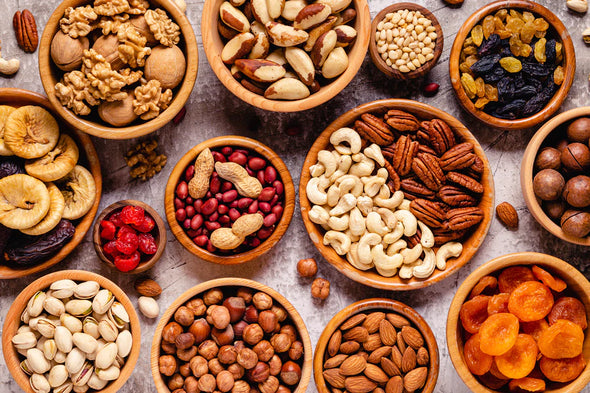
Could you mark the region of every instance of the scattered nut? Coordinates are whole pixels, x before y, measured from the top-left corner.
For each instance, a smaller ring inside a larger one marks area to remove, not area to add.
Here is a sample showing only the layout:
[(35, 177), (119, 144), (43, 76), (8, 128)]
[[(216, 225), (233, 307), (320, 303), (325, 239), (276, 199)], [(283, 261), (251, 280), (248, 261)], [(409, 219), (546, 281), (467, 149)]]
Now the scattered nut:
[(297, 265), (297, 270), (300, 276), (303, 277), (314, 277), (318, 270), (317, 264), (314, 258), (306, 258), (308, 259), (303, 259), (298, 262)]
[(329, 296), (330, 292), (330, 284), (328, 280), (321, 278), (316, 278), (312, 284), (311, 290), (312, 296), (318, 299), (325, 300)]
[(503, 202), (496, 206), (496, 213), (500, 221), (506, 226), (511, 229), (516, 229), (518, 226), (518, 214), (516, 210), (509, 202)]

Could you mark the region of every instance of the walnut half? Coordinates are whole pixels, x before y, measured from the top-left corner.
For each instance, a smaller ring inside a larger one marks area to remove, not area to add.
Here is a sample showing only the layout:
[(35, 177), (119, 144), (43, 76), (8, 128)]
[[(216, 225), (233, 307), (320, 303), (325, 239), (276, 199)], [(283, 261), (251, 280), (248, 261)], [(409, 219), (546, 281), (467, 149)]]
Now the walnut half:
[(99, 15), (107, 16), (111, 16), (125, 12), (129, 10), (130, 8), (129, 2), (126, 0), (94, 0), (94, 8), (95, 12)]
[(161, 44), (169, 47), (178, 43), (180, 39), (180, 27), (170, 19), (164, 10), (160, 9), (156, 9), (154, 10), (147, 10), (145, 14), (145, 19), (156, 39), (160, 41)]
[(91, 92), (90, 81), (86, 78), (85, 74), (80, 71), (73, 71), (65, 74), (60, 82), (56, 84), (55, 89), (56, 95), (62, 104), (71, 109), (78, 115), (87, 115), (92, 111), (88, 105), (94, 106), (99, 104), (100, 101), (94, 98)]
[(162, 90), (160, 82), (156, 80), (152, 80), (148, 82), (142, 81), (143, 83), (135, 89), (135, 99), (133, 103), (134, 108), (134, 112), (144, 120), (149, 120), (158, 116), (161, 111), (166, 109), (171, 101), (173, 93), (171, 89)]
[(129, 23), (125, 23), (119, 27), (117, 35), (120, 43), (118, 47), (119, 57), (133, 68), (144, 67), (147, 56), (149, 56), (152, 48), (146, 47), (146, 39), (134, 26)]
[(93, 8), (89, 5), (75, 8), (69, 6), (64, 13), (64, 17), (60, 21), (60, 27), (63, 33), (67, 34), (73, 38), (83, 37), (89, 34), (94, 28), (94, 23), (98, 17)]

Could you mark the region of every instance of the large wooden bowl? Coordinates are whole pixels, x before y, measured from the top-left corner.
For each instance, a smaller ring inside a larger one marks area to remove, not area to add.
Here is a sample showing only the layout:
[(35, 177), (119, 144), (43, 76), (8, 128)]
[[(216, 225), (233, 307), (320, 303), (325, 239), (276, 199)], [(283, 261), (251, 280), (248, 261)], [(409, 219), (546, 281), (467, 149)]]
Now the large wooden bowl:
[(19, 386), (27, 393), (35, 393), (30, 386), (29, 377), (21, 369), (19, 355), (11, 341), (21, 323), (20, 318), (22, 313), (27, 306), (28, 301), (38, 290), (46, 290), (53, 282), (64, 279), (70, 279), (76, 281), (97, 281), (102, 288), (110, 290), (118, 301), (123, 305), (129, 316), (130, 320), (129, 326), (133, 341), (131, 351), (117, 379), (109, 383), (101, 392), (106, 393), (116, 393), (125, 383), (133, 371), (139, 357), (141, 340), (141, 330), (138, 316), (132, 303), (123, 290), (114, 283), (101, 275), (87, 271), (73, 270), (63, 270), (46, 275), (29, 284), (15, 299), (6, 315), (2, 335), (2, 345), (4, 358), (8, 369)]
[[(447, 347), (453, 364), (458, 374), (470, 390), (475, 393), (492, 393), (496, 392), (481, 384), (466, 366), (463, 354), (463, 339), (461, 323), (459, 317), (460, 308), (467, 299), (472, 289), (482, 277), (496, 272), (507, 267), (519, 265), (537, 265), (556, 275), (567, 283), (569, 290), (574, 292), (579, 300), (585, 305), (587, 316), (590, 311), (590, 283), (578, 270), (566, 262), (550, 255), (532, 252), (521, 252), (502, 256), (493, 259), (478, 268), (466, 278), (457, 290), (449, 308), (446, 331)], [(566, 384), (559, 384), (559, 388), (544, 390), (549, 393), (578, 393), (590, 382), (590, 339), (590, 335), (586, 330), (583, 353), (587, 363), (586, 367), (577, 379)]]
[(422, 335), (429, 353), (430, 361), (428, 368), (428, 374), (426, 382), (424, 386), (420, 391), (423, 393), (429, 393), (433, 392), (437, 381), (439, 369), (439, 360), (438, 347), (435, 336), (426, 321), (412, 308), (402, 303), (395, 300), (384, 298), (373, 298), (359, 301), (350, 305), (337, 313), (329, 322), (324, 329), (317, 343), (313, 360), (314, 380), (319, 393), (331, 393), (331, 389), (327, 385), (322, 373), (328, 343), (332, 335), (342, 323), (352, 316), (359, 313), (375, 311), (394, 312), (408, 319), (413, 325)]
[(201, 283), (188, 290), (178, 297), (168, 308), (164, 313), (159, 321), (155, 331), (151, 349), (151, 368), (152, 374), (156, 387), (157, 393), (170, 393), (170, 391), (160, 374), (158, 360), (160, 356), (160, 349), (162, 337), (162, 331), (171, 319), (178, 308), (186, 302), (196, 296), (210, 289), (218, 287), (246, 287), (251, 288), (257, 291), (261, 291), (271, 296), (274, 302), (278, 302), (286, 311), (289, 317), (298, 331), (304, 350), (301, 378), (297, 386), (292, 392), (295, 393), (305, 393), (311, 377), (312, 367), (312, 350), (310, 337), (302, 317), (288, 300), (272, 288), (252, 280), (240, 278), (220, 278)]
[(59, 28), (59, 21), (68, 7), (77, 7), (93, 3), (88, 0), (63, 0), (48, 19), (41, 37), (39, 47), (39, 66), (41, 81), (48, 97), (56, 112), (68, 123), (74, 128), (94, 136), (109, 139), (127, 139), (134, 138), (148, 134), (161, 128), (169, 122), (181, 111), (188, 99), (193, 89), (197, 77), (198, 61), (197, 41), (190, 22), (186, 16), (175, 4), (173, 0), (149, 0), (151, 6), (164, 9), (175, 23), (179, 25), (181, 33), (181, 40), (178, 45), (185, 55), (186, 61), (186, 69), (184, 78), (180, 85), (174, 89), (174, 96), (168, 108), (160, 113), (158, 117), (148, 121), (138, 120), (130, 125), (123, 127), (115, 127), (104, 122), (99, 118), (95, 107), (91, 116), (79, 116), (69, 109), (61, 104), (55, 93), (55, 86), (61, 79), (64, 72), (55, 66), (51, 58), (50, 49), (52, 40)]
[(25, 90), (12, 88), (0, 88), (0, 105), (22, 106), (25, 105), (37, 105), (43, 107), (52, 113), (60, 125), (60, 132), (64, 132), (71, 136), (76, 142), (80, 151), (80, 160), (84, 165), (92, 174), (96, 185), (96, 198), (94, 204), (86, 215), (79, 220), (73, 238), (61, 250), (46, 261), (34, 266), (23, 268), (0, 264), (0, 279), (11, 279), (25, 276), (42, 271), (56, 264), (61, 261), (78, 246), (91, 226), (98, 209), (102, 192), (102, 178), (100, 164), (98, 156), (93, 144), (89, 136), (77, 130), (76, 128), (67, 126), (51, 104), (45, 97), (37, 93)]
[[(576, 66), (575, 53), (573, 43), (568, 31), (558, 17), (545, 7), (535, 2), (526, 0), (502, 0), (487, 4), (471, 15), (461, 27), (457, 34), (450, 53), (449, 66), (451, 82), (459, 102), (464, 109), (480, 121), (492, 127), (508, 130), (522, 129), (534, 126), (548, 119), (559, 109), (567, 95), (574, 79)], [(486, 16), (503, 8), (514, 8), (523, 11), (529, 11), (544, 18), (557, 33), (563, 44), (563, 65), (565, 73), (565, 79), (558, 90), (546, 106), (537, 113), (529, 117), (511, 120), (494, 117), (476, 108), (474, 104), (465, 93), (460, 80), (459, 61), (463, 43), (475, 25), (481, 21)]]
[(370, 35), (370, 26), (371, 22), (369, 8), (366, 0), (352, 0), (352, 4), (358, 13), (353, 27), (357, 30), (357, 36), (355, 41), (348, 52), (349, 64), (345, 72), (332, 82), (324, 86), (317, 92), (304, 99), (289, 101), (271, 100), (247, 90), (232, 75), (227, 65), (223, 63), (220, 56), (224, 43), (218, 31), (217, 26), (220, 6), (226, 0), (206, 0), (204, 6), (201, 19), (201, 31), (205, 53), (211, 67), (219, 79), (229, 91), (245, 102), (262, 109), (278, 112), (295, 112), (310, 109), (318, 106), (333, 98), (350, 83), (362, 65), (369, 45)]
[[(475, 254), (482, 243), (488, 231), (493, 214), (494, 202), (494, 192), (493, 179), (488, 160), (480, 144), (467, 128), (455, 118), (447, 113), (432, 106), (415, 101), (402, 99), (385, 99), (371, 102), (361, 105), (343, 114), (333, 122), (321, 133), (312, 146), (305, 160), (301, 174), (299, 188), (299, 199), (302, 217), (311, 240), (327, 261), (349, 278), (362, 284), (377, 288), (389, 290), (412, 290), (429, 286), (451, 275), (468, 262)], [(444, 271), (436, 270), (428, 279), (418, 279), (414, 277), (408, 280), (401, 279), (397, 275), (393, 277), (385, 277), (380, 275), (373, 269), (366, 271), (359, 270), (354, 267), (344, 258), (336, 253), (332, 247), (323, 244), (324, 229), (309, 220), (308, 213), (312, 207), (306, 195), (306, 187), (310, 178), (309, 167), (317, 162), (318, 151), (331, 147), (329, 140), (332, 133), (342, 127), (348, 126), (365, 113), (383, 113), (391, 109), (403, 110), (411, 113), (420, 119), (429, 120), (436, 118), (443, 119), (463, 142), (471, 142), (474, 146), (474, 150), (484, 163), (484, 170), (481, 181), (484, 187), (483, 195), (479, 206), (484, 212), (484, 218), (473, 233), (463, 242), (463, 251), (460, 257), (450, 260)]]
[(540, 199), (536, 197), (533, 188), (533, 183), (534, 163), (540, 148), (548, 137), (558, 128), (564, 124), (579, 117), (590, 116), (590, 106), (573, 109), (556, 116), (542, 126), (533, 136), (529, 142), (523, 156), (520, 174), (522, 192), (529, 211), (533, 216), (537, 222), (553, 235), (568, 242), (581, 245), (590, 246), (590, 236), (582, 238), (572, 236), (564, 232), (559, 225), (549, 218), (542, 208)]
[[(282, 237), (290, 224), (294, 210), (295, 200), (295, 190), (292, 179), (287, 167), (279, 156), (267, 146), (253, 139), (240, 136), (223, 136), (210, 139), (200, 143), (187, 152), (178, 162), (172, 171), (165, 189), (165, 208), (167, 220), (172, 232), (177, 239), (188, 251), (201, 258), (210, 262), (221, 264), (237, 264), (244, 263), (261, 256), (270, 250)], [(254, 151), (268, 160), (274, 167), (284, 185), (284, 192), (283, 213), (272, 235), (255, 248), (245, 252), (233, 255), (217, 255), (197, 246), (178, 223), (175, 216), (174, 200), (176, 187), (187, 166), (194, 162), (199, 153), (206, 148), (224, 147), (225, 146), (238, 146)]]

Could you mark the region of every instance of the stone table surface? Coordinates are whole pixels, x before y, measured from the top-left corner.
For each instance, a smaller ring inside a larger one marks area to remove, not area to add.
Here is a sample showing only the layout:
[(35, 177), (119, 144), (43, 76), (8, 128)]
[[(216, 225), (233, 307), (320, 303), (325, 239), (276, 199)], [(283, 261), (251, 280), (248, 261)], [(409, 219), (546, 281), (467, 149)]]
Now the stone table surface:
[[(151, 205), (164, 217), (164, 187), (175, 163), (192, 146), (211, 137), (234, 134), (256, 138), (276, 151), (284, 159), (297, 185), (305, 155), (319, 133), (339, 115), (360, 104), (381, 98), (402, 97), (418, 100), (445, 110), (465, 123), (482, 144), (493, 169), (496, 202), (508, 201), (516, 207), (520, 218), (518, 231), (509, 231), (494, 218), (486, 240), (474, 258), (457, 273), (429, 288), (408, 292), (388, 292), (367, 287), (348, 279), (325, 261), (309, 240), (298, 207), (286, 235), (267, 255), (249, 263), (237, 266), (220, 266), (203, 261), (186, 251), (168, 230), (168, 245), (162, 258), (149, 273), (164, 289), (158, 300), (162, 312), (180, 294), (194, 285), (213, 278), (235, 276), (256, 280), (278, 290), (296, 307), (305, 321), (314, 346), (326, 323), (341, 309), (358, 300), (373, 297), (388, 297), (407, 303), (424, 316), (434, 332), (439, 346), (440, 370), (436, 392), (469, 392), (457, 375), (448, 356), (445, 337), (446, 315), (452, 298), (457, 288), (470, 272), (490, 259), (511, 252), (536, 251), (555, 255), (575, 265), (589, 278), (589, 249), (561, 241), (544, 230), (528, 213), (521, 191), (519, 177), (520, 162), (527, 143), (535, 130), (509, 131), (488, 129), (461, 110), (454, 96), (448, 74), (449, 53), (457, 31), (465, 19), (487, 1), (467, 0), (462, 6), (451, 8), (440, 0), (417, 0), (435, 14), (443, 27), (445, 46), (440, 61), (425, 79), (442, 85), (436, 97), (426, 98), (420, 94), (421, 81), (407, 84), (386, 80), (372, 64), (368, 54), (356, 78), (340, 94), (324, 105), (301, 113), (285, 114), (272, 113), (257, 109), (239, 100), (220, 83), (208, 64), (201, 41), (200, 24), (203, 0), (189, 0), (187, 13), (199, 40), (199, 69), (197, 82), (188, 102), (186, 119), (178, 125), (169, 124), (153, 135), (159, 138), (160, 148), (168, 157), (168, 163), (160, 173), (147, 182), (131, 181), (123, 156), (137, 140), (116, 141), (93, 138), (100, 157), (103, 175), (103, 195), (99, 210), (121, 199), (139, 199)], [(0, 78), (0, 87), (17, 87), (44, 93), (38, 74), (37, 54), (25, 54), (17, 48), (10, 18), (16, 10), (27, 8), (35, 15), (40, 32), (59, 1), (55, 0), (0, 0), (0, 35), (4, 57), (18, 56), (21, 61), (21, 70), (13, 79)], [(64, 269), (85, 269), (104, 275), (122, 287), (135, 303), (137, 297), (133, 287), (134, 276), (117, 273), (101, 263), (95, 253), (89, 232), (83, 242), (65, 261), (42, 273), (20, 279), (0, 281), (0, 324), (17, 294), (28, 284), (43, 274)], [(576, 48), (577, 66), (575, 81), (561, 111), (588, 104), (588, 75), (590, 71), (590, 49), (582, 42), (582, 29), (590, 24), (589, 17), (568, 12), (564, 1), (544, 0), (539, 2), (552, 10), (564, 23), (572, 36)], [(155, 392), (150, 370), (149, 353), (157, 321), (140, 317), (142, 330), (141, 355), (133, 374), (120, 391), (126, 393), (136, 391)], [(331, 281), (331, 296), (321, 303), (310, 296), (310, 281), (297, 277), (295, 266), (298, 259), (315, 257), (319, 263), (319, 275)], [(0, 359), (0, 391), (5, 393), (21, 391), (7, 370), (4, 359)], [(391, 2), (384, 0), (368, 0), (372, 16)], [(288, 136), (285, 129), (296, 124), (302, 132), (296, 136)], [(317, 391), (312, 380), (308, 391)]]

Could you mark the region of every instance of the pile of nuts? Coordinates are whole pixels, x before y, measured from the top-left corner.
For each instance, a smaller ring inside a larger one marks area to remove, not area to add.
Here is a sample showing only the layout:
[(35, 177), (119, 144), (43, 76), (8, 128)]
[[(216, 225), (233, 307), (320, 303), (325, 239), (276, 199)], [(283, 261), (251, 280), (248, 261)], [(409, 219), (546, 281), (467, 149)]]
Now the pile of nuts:
[(248, 1), (242, 0), (230, 0), (222, 3), (219, 10), (220, 16), (217, 26), (220, 35), (227, 40), (221, 54), (221, 60), (231, 68), (231, 74), (247, 89), (268, 99), (283, 100), (294, 100), (303, 99), (314, 93), (340, 75), (347, 69), (349, 62), (346, 50), (355, 40), (357, 33), (349, 24), (356, 19), (356, 10), (349, 6), (352, 0), (320, 0), (309, 4), (304, 0), (271, 1), (261, 0)]
[(121, 303), (117, 302), (111, 291), (104, 289), (95, 281), (88, 281), (77, 283), (68, 279), (53, 282), (47, 291), (38, 291), (29, 301), (21, 317), (22, 324), (10, 341), (24, 358), (20, 364), (21, 369), (30, 377), (31, 388), (38, 393), (61, 392), (84, 392), (90, 389), (100, 391), (110, 382), (118, 378), (132, 347), (132, 337), (129, 327), (129, 316)]
[(301, 378), (304, 349), (297, 328), (293, 324), (284, 308), (276, 303), (268, 294), (245, 287), (224, 287), (209, 290), (200, 296), (192, 299), (176, 310), (173, 320), (163, 328), (159, 369), (172, 393), (222, 392), (243, 393), (253, 392), (268, 393), (287, 393), (295, 390)]
[(535, 194), (542, 202), (542, 206), (546, 214), (553, 220), (560, 223), (562, 230), (568, 235), (582, 238), (590, 235), (590, 213), (588, 209), (590, 202), (590, 117), (581, 117), (568, 124), (564, 133), (563, 127), (554, 131), (537, 155), (534, 165), (535, 174), (533, 180), (533, 189)]
[(397, 313), (375, 311), (368, 314), (358, 313), (343, 322), (330, 339), (327, 346), (322, 375), (334, 393), (344, 390), (350, 393), (365, 393), (375, 391), (395, 393), (419, 391), (425, 384), (428, 374), (428, 366), (430, 362), (430, 355), (421, 332), (412, 326), (406, 318)]

